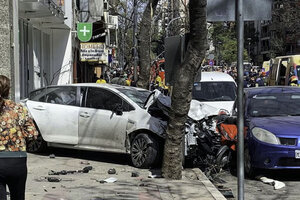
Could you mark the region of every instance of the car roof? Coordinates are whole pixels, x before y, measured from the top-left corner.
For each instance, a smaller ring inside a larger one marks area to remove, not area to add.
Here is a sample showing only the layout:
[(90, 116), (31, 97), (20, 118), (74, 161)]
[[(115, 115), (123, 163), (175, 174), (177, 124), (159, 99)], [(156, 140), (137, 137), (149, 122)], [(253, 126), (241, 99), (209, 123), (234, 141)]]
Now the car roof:
[[(229, 75), (225, 73), (221, 72), (202, 72), (201, 75), (201, 80), (200, 82), (235, 82), (233, 78)], [(196, 82), (199, 82), (199, 79), (200, 78), (196, 78)]]
[(282, 93), (290, 93), (294, 92), (296, 93), (300, 93), (300, 87), (284, 86), (268, 86), (266, 87), (258, 87), (246, 88), (244, 89), (244, 93), (249, 97), (251, 97), (255, 95), (261, 94), (265, 94)]
[(72, 84), (56, 85), (52, 85), (44, 87), (44, 88), (51, 87), (55, 87), (72, 86), (78, 86), (93, 87), (97, 87), (111, 89), (119, 89), (121, 88), (131, 90), (145, 91), (149, 91), (149, 92), (151, 91), (142, 88), (127, 86), (120, 85), (114, 84), (105, 83), (101, 84), (97, 83), (74, 83), (76, 84)]

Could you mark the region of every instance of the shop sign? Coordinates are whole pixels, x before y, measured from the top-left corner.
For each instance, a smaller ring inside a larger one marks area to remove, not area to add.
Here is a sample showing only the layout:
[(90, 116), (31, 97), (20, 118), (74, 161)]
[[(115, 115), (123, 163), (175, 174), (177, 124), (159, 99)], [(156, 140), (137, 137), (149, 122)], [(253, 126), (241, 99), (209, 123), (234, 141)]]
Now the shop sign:
[(89, 62), (97, 62), (105, 64), (109, 63), (108, 62), (108, 52), (106, 48), (105, 43), (81, 43), (80, 46), (80, 60), (84, 62), (88, 61)]
[(77, 31), (78, 39), (82, 42), (88, 42), (92, 37), (92, 23), (78, 23), (77, 26)]

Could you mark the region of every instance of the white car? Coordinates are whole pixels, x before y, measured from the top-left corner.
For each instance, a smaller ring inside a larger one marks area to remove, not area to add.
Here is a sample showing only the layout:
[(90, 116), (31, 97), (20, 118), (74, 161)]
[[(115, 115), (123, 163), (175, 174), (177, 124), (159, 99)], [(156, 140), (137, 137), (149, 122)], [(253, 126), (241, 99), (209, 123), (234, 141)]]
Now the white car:
[(195, 120), (199, 120), (206, 116), (203, 115), (217, 115), (219, 111), (223, 109), (231, 113), (236, 97), (236, 91), (237, 87), (235, 82), (233, 78), (229, 75), (225, 73), (219, 72), (201, 72), (201, 80), (196, 80), (193, 87), (192, 94), (193, 100), (192, 98), (190, 109), (188, 115)]
[(30, 93), (29, 98), (24, 101), (30, 112), (35, 122), (40, 133), (40, 138), (36, 141), (28, 142), (27, 147), (28, 151), (33, 152), (38, 152), (49, 146), (76, 149), (126, 153), (130, 153), (133, 165), (137, 167), (145, 168), (157, 163), (161, 157), (161, 153), (164, 135), (167, 122), (152, 116), (149, 107), (145, 107), (145, 103), (150, 93), (150, 91), (133, 87), (129, 87), (117, 85), (89, 83), (76, 84), (55, 86), (46, 87), (36, 90)]

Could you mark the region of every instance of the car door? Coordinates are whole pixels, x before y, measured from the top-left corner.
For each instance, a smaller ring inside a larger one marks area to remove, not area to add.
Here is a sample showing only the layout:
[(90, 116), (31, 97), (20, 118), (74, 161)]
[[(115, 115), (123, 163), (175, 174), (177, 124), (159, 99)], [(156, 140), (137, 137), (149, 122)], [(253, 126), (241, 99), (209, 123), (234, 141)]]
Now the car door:
[(59, 86), (57, 87), (52, 87), (44, 89), (41, 93), (27, 101), (26, 104), (32, 115), (45, 141), (50, 142), (56, 143), (69, 144), (73, 145), (78, 144), (78, 117), (80, 108), (76, 102), (77, 87), (73, 86)]
[[(82, 146), (96, 148), (102, 150), (122, 152), (125, 151), (126, 129), (127, 124), (128, 120), (128, 112), (130, 105), (121, 97), (115, 93), (107, 89), (96, 87), (90, 87), (85, 89), (83, 87), (80, 91), (84, 94), (83, 97), (82, 106), (80, 110), (79, 117), (79, 145)], [(115, 112), (114, 109), (117, 105), (122, 106), (122, 112), (120, 113)]]

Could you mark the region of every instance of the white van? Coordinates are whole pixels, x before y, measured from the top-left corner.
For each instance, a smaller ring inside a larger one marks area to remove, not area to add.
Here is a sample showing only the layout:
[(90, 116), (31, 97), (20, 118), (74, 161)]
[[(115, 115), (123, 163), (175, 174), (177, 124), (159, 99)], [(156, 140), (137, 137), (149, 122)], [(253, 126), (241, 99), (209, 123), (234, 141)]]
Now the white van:
[(237, 87), (235, 82), (233, 78), (229, 75), (225, 73), (219, 72), (201, 72), (201, 80), (195, 80), (192, 92), (192, 96), (193, 98), (191, 102), (191, 107), (188, 115), (194, 119), (198, 119), (202, 118), (206, 115), (218, 114), (220, 109), (224, 109), (231, 112), (236, 98), (236, 91)]

